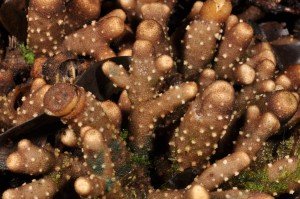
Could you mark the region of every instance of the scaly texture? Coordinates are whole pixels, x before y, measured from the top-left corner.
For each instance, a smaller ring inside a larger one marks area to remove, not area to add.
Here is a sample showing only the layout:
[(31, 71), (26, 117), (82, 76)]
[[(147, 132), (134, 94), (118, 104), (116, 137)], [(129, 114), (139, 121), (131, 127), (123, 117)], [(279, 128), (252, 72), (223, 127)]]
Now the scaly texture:
[(280, 122), (285, 121), (292, 117), (296, 113), (298, 106), (298, 99), (293, 93), (285, 91), (278, 91), (262, 97), (261, 102), (256, 106), (250, 106), (247, 110), (246, 122), (243, 128), (240, 132), (240, 136), (237, 141), (235, 151), (243, 151), (247, 153), (250, 157), (256, 159), (255, 155), (264, 144), (266, 140), (277, 132), (280, 128)]
[(24, 173), (34, 175), (46, 174), (44, 177), (38, 180), (34, 180), (30, 183), (24, 184), (20, 187), (13, 189), (9, 189), (4, 192), (2, 197), (3, 199), (22, 198), (28, 199), (31, 198), (39, 198), (43, 199), (52, 198), (64, 185), (68, 181), (72, 178), (75, 179), (81, 175), (87, 172), (84, 165), (82, 163), (78, 158), (72, 158), (68, 153), (62, 153), (58, 150), (54, 150), (48, 147), (44, 148), (40, 148), (34, 145), (28, 140), (21, 140), (18, 144), (18, 148), (16, 152), (12, 153), (7, 160), (7, 167), (12, 171), (19, 173)]
[[(116, 122), (111, 122), (111, 119), (120, 118), (120, 112), (113, 107), (108, 107), (102, 102), (97, 101), (91, 93), (85, 92), (83, 88), (79, 88), (70, 84), (56, 84), (49, 89), (44, 99), (46, 113), (54, 116), (61, 117), (63, 122), (68, 124), (71, 131), (75, 132), (75, 136), (79, 137), (87, 164), (92, 169), (89, 175), (100, 175), (101, 179), (96, 178), (91, 180), (86, 177), (83, 177), (74, 185), (78, 193), (83, 196), (99, 196), (104, 194), (93, 186), (97, 182), (102, 183), (103, 179), (112, 181), (112, 188), (111, 197), (118, 197), (113, 194), (119, 194), (124, 195), (122, 190), (131, 178), (137, 180), (136, 184), (140, 187), (147, 187), (147, 179), (144, 175), (143, 171), (135, 171), (140, 169), (136, 168), (132, 161), (131, 153), (127, 150), (125, 142), (121, 139), (119, 130), (115, 127)], [(82, 189), (82, 184), (89, 186), (88, 191)], [(71, 136), (67, 137), (66, 143), (70, 141), (69, 139), (74, 139), (72, 134)], [(139, 185), (138, 180), (139, 179), (145, 183)], [(107, 165), (102, 165), (104, 161)], [(104, 170), (108, 172), (106, 175)], [(107, 174), (109, 177), (105, 178)], [(119, 182), (122, 178), (123, 181)], [(128, 173), (131, 173), (128, 177)], [(125, 184), (119, 184), (123, 182)]]
[[(148, 0), (130, 0), (104, 1), (101, 8), (101, 0), (46, 0), (31, 0), (27, 17), (29, 21), (28, 36), (29, 45), (37, 54), (26, 55), (28, 49), (24, 45), (20, 50), (8, 49), (6, 58), (1, 62), (0, 81), (0, 109), (4, 114), (0, 115), (0, 124), (3, 131), (12, 126), (20, 124), (42, 113), (60, 118), (65, 125), (59, 132), (49, 135), (45, 145), (36, 146), (28, 140), (21, 140), (16, 151), (9, 155), (6, 164), (9, 171), (34, 176), (39, 179), (5, 192), (2, 198), (56, 198), (68, 183), (73, 183), (74, 189), (81, 198), (134, 199), (186, 198), (191, 199), (225, 198), (250, 199), (258, 198), (267, 199), (282, 193), (293, 193), (299, 190), (299, 101), (300, 65), (285, 66), (283, 71), (276, 67), (276, 55), (270, 44), (259, 40), (250, 24), (231, 13), (232, 6), (229, 0), (218, 0), (196, 1), (189, 15), (179, 24), (174, 24), (171, 14), (175, 11), (181, 11), (181, 2), (174, 8), (176, 1)], [(103, 72), (112, 82), (97, 77), (101, 92), (107, 101), (98, 101), (93, 94), (73, 84), (76, 77), (92, 63), (116, 56), (131, 55), (129, 69), (107, 60), (102, 65)], [(24, 70), (29, 75), (30, 65), (26, 60), (36, 60), (30, 74), (34, 81), (21, 77), (24, 84), (18, 86), (6, 96), (18, 82), (19, 76)], [(246, 20), (260, 17), (253, 7), (240, 15)], [(169, 30), (169, 18), (172, 26), (178, 25), (178, 29)], [(10, 46), (15, 46), (15, 40), (10, 38)], [(99, 19), (100, 9), (103, 9), (103, 17)], [(112, 84), (122, 89), (111, 89)], [(112, 101), (118, 100), (120, 107)], [(125, 10), (117, 9), (120, 5)], [(174, 31), (174, 36), (168, 34)]]
[(215, 163), (211, 165), (206, 169), (198, 176), (194, 179), (194, 181), (191, 185), (199, 183), (206, 189), (211, 191), (218, 187), (221, 183), (225, 182), (229, 179), (234, 176), (238, 176), (239, 172), (248, 167), (251, 161), (247, 153), (241, 152), (235, 152), (224, 158), (215, 162)]
[(82, 1), (78, 0), (67, 1), (63, 0), (51, 0), (47, 1), (39, 0), (31, 0), (29, 5), (28, 12), (28, 42), (29, 46), (33, 49), (36, 54), (43, 54), (47, 55), (52, 56), (60, 52), (59, 47), (65, 36), (78, 29), (86, 23), (92, 20), (97, 18), (100, 14), (101, 0), (86, 0)]
[[(29, 84), (20, 85), (16, 87), (6, 96), (2, 96), (1, 98), (3, 102), (1, 106), (2, 115), (1, 119), (1, 123), (6, 124), (4, 125), (10, 127), (14, 126), (19, 125), (29, 120), (38, 116), (44, 112), (43, 105), (43, 99), (45, 94), (48, 90), (50, 86), (45, 83), (44, 79), (36, 78)], [(18, 101), (21, 100), (21, 102)]]
[(13, 72), (9, 70), (7, 70), (1, 69), (0, 72), (0, 95), (6, 95), (15, 85), (15, 83), (13, 77)]
[(157, 190), (150, 190), (148, 199), (161, 199), (166, 198), (187, 199), (208, 199), (210, 198), (208, 193), (202, 186), (197, 184), (198, 185), (193, 185), (188, 187), (184, 190), (163, 190), (165, 191)]
[(175, 135), (170, 143), (173, 153), (173, 157), (179, 165), (179, 170), (183, 171), (183, 170), (192, 166), (197, 167), (205, 166), (205, 165), (216, 148), (224, 130), (226, 129), (229, 122), (234, 100), (234, 90), (231, 85), (223, 81), (216, 81), (205, 88), (189, 106), (187, 111), (181, 120), (179, 127), (175, 132)]
[(122, 8), (126, 11), (128, 15), (131, 20), (134, 20), (142, 18), (142, 13), (145, 13), (145, 11), (149, 13), (155, 12), (157, 11), (153, 10), (149, 9), (149, 4), (154, 3), (159, 3), (163, 4), (167, 6), (169, 10), (173, 10), (172, 9), (177, 1), (178, 0), (118, 0)]
[(125, 26), (124, 22), (126, 18), (125, 13), (120, 10), (115, 10), (103, 17), (97, 22), (93, 21), (90, 25), (76, 31), (71, 34), (66, 36), (62, 44), (62, 48), (65, 50), (70, 51), (76, 54), (81, 55), (89, 55), (98, 61), (117, 56), (116, 55), (109, 45), (111, 41), (121, 36), (125, 30)]
[[(69, 124), (70, 128), (75, 132), (79, 133), (82, 127), (90, 127), (99, 131), (102, 135), (104, 140), (109, 147), (115, 147), (111, 148), (112, 152), (112, 157), (119, 162), (115, 164), (118, 167), (124, 165), (129, 154), (127, 152), (125, 148), (125, 143), (120, 139), (118, 129), (110, 121), (103, 109), (100, 102), (96, 100), (94, 96), (90, 92), (85, 92), (83, 88), (79, 88), (70, 84), (56, 84), (55, 86), (51, 87), (44, 98), (44, 102), (46, 113), (54, 116), (61, 117), (64, 122)], [(117, 168), (114, 169), (118, 170)]]
[(199, 14), (195, 20), (191, 21), (189, 25), (186, 28), (186, 33), (184, 39), (184, 73), (186, 78), (195, 78), (195, 76), (205, 68), (208, 63), (212, 60), (215, 53), (217, 42), (221, 37), (222, 26), (229, 16), (231, 12), (232, 6), (229, 0), (207, 0), (202, 6)]
[(134, 44), (133, 53), (133, 57), (131, 65), (130, 74), (121, 66), (116, 65), (112, 62), (106, 62), (103, 66), (104, 73), (118, 86), (127, 90), (128, 92), (128, 96), (132, 104), (130, 115), (130, 130), (133, 134), (131, 139), (136, 149), (151, 150), (151, 139), (153, 135), (154, 126), (157, 119), (163, 117), (185, 102), (195, 97), (197, 90), (196, 84), (187, 82), (171, 88), (169, 90), (162, 94), (157, 95), (156, 87), (161, 79), (163, 79), (164, 75), (173, 67), (173, 60), (169, 56), (163, 55), (156, 57), (156, 52), (153, 46), (149, 41), (143, 40), (139, 40)]

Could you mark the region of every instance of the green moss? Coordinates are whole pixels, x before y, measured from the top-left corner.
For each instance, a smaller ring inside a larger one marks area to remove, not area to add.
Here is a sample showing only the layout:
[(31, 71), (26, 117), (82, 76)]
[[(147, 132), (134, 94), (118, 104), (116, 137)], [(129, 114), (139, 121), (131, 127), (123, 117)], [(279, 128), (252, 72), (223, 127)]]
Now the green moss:
[(280, 176), (278, 180), (279, 181), (272, 181), (268, 178), (267, 171), (266, 169), (249, 170), (242, 172), (239, 176), (234, 179), (233, 180), (234, 184), (240, 188), (242, 189), (246, 189), (254, 191), (259, 191), (269, 193), (282, 193), (288, 191), (288, 185), (292, 182), (297, 182), (300, 178), (300, 161), (298, 161), (298, 165), (296, 170), (294, 171), (285, 171), (281, 172)]
[(127, 162), (123, 165), (118, 166), (116, 169), (116, 176), (120, 178), (121, 178), (131, 172), (133, 168), (132, 167), (132, 163), (129, 161)]
[(167, 173), (172, 176), (173, 175), (179, 172), (179, 164), (176, 160), (176, 159), (170, 157), (170, 158), (167, 159), (173, 163), (170, 164), (172, 164), (170, 168), (168, 169)]
[(288, 155), (290, 155), (291, 151), (292, 151), (293, 147), (295, 140), (294, 142), (294, 137), (291, 137), (290, 139), (283, 141), (282, 141), (278, 147), (276, 153), (277, 151), (278, 158), (283, 158)]
[(174, 162), (171, 167), (170, 170), (171, 173), (173, 174), (178, 172), (179, 170), (179, 164), (176, 162)]
[(298, 182), (300, 179), (300, 160), (298, 160), (298, 162), (296, 170), (292, 172), (286, 172), (284, 178), (285, 176), (286, 181), (289, 182)]
[(101, 166), (104, 164), (104, 151), (101, 150), (97, 155), (97, 158), (91, 157), (87, 159), (87, 163), (96, 175), (102, 175), (104, 170), (105, 169)]
[(124, 140), (126, 141), (129, 135), (129, 131), (126, 129), (122, 129), (122, 131), (120, 133), (120, 137)]
[(142, 189), (132, 188), (131, 189), (127, 191), (126, 196), (127, 199), (144, 199), (148, 198), (147, 195), (146, 191)]
[(19, 48), (25, 60), (28, 64), (33, 64), (35, 59), (35, 56), (33, 52), (29, 47), (24, 45), (25, 44), (21, 44), (20, 46), (19, 44)]
[(49, 176), (54, 183), (59, 184), (60, 184), (62, 179), (61, 180), (62, 176), (60, 172), (53, 172), (49, 174)]
[(121, 153), (121, 148), (119, 140), (117, 140), (113, 139), (109, 144), (108, 146), (111, 150), (111, 153), (112, 161), (115, 162), (119, 159), (120, 151)]
[(293, 182), (297, 182), (300, 178), (300, 161), (298, 161), (297, 169), (294, 171), (282, 171), (279, 177), (278, 181), (274, 182), (269, 179), (267, 175), (267, 164), (271, 162), (275, 162), (276, 160), (281, 159), (288, 155), (294, 155), (299, 158), (299, 148), (294, 149), (295, 143), (295, 137), (291, 137), (282, 141), (277, 146), (276, 142), (267, 142), (263, 149), (257, 155), (258, 159), (252, 164), (250, 169), (242, 172), (238, 177), (233, 178), (232, 182), (234, 186), (236, 186), (242, 189), (247, 189), (255, 191), (260, 191), (270, 193), (282, 193), (288, 191), (288, 185)]
[(132, 159), (131, 159), (133, 163), (134, 164), (146, 166), (150, 165), (150, 163), (149, 156), (147, 155), (133, 154), (132, 157)]
[(132, 198), (136, 199), (137, 198), (137, 194), (135, 190), (131, 190), (131, 194), (130, 194)]
[(276, 147), (274, 143), (272, 142), (267, 142), (265, 146), (259, 152), (257, 155), (258, 158), (254, 163), (253, 167), (258, 168), (260, 168), (264, 166), (270, 162), (273, 162), (274, 160), (274, 155), (273, 153), (276, 149)]
[(251, 170), (242, 172), (238, 177), (235, 183), (241, 188), (250, 190), (255, 191), (266, 192), (271, 193), (278, 192), (276, 193), (283, 192), (287, 189), (287, 188), (286, 184), (279, 183), (270, 181), (267, 175), (266, 169), (260, 169), (262, 170), (257, 170), (255, 171)]
[(114, 182), (110, 179), (106, 179), (105, 190), (105, 192), (109, 192), (110, 191), (114, 184)]

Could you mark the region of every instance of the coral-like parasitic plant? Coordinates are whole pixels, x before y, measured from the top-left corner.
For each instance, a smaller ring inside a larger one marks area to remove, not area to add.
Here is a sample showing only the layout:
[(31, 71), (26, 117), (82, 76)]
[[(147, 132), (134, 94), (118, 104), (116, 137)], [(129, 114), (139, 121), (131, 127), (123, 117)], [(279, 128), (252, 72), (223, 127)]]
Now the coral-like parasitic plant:
[(45, 1), (41, 0), (31, 0), (28, 9), (28, 43), (33, 49), (36, 54), (46, 54), (52, 56), (58, 52), (59, 52), (59, 46), (64, 39), (65, 36), (82, 27), (86, 23), (93, 20), (98, 18), (100, 14), (101, 6), (101, 0), (86, 0), (82, 1), (78, 0), (74, 0), (70, 1), (62, 0)]
[(12, 127), (18, 125), (19, 125), (29, 120), (38, 116), (44, 112), (43, 103), (43, 99), (45, 94), (50, 87), (42, 78), (37, 78), (32, 81), (32, 83), (24, 84), (17, 86), (6, 96), (1, 96), (1, 105), (0, 105), (2, 112), (0, 119), (0, 123), (4, 125), (1, 130), (3, 133), (8, 127)]
[[(35, 57), (30, 81), (15, 86), (14, 78), (19, 68), (8, 68), (8, 62), (3, 62), (4, 68), (0, 73), (0, 125), (2, 132), (11, 127), (23, 124), (43, 113), (60, 119), (64, 126), (42, 146), (29, 139), (20, 140), (14, 152), (7, 156), (6, 165), (10, 172), (25, 174), (37, 179), (8, 189), (2, 195), (2, 199), (31, 198), (43, 199), (56, 197), (70, 182), (79, 198), (129, 199), (133, 198), (158, 199), (164, 198), (193, 199), (255, 199), (271, 199), (282, 193), (293, 194), (300, 191), (300, 149), (299, 145), (300, 81), (300, 64), (294, 64), (279, 70), (275, 53), (270, 43), (256, 38), (254, 29), (246, 20), (250, 19), (249, 12), (259, 12), (252, 7), (240, 15), (232, 14), (233, 5), (230, 0), (218, 0), (196, 1), (182, 25), (183, 29), (175, 31), (173, 35), (169, 35), (168, 23), (177, 1), (173, 0), (120, 0), (100, 18), (100, 10), (107, 1), (95, 0), (30, 0), (28, 11), (28, 45), (33, 49)], [(100, 68), (106, 77), (105, 81), (119, 89), (109, 88), (118, 94), (101, 102), (87, 89), (64, 80), (77, 76), (73, 66), (64, 66), (65, 61), (83, 59), (79, 71), (87, 70), (91, 61), (103, 61)], [(118, 59), (130, 61), (128, 65), (111, 58), (118, 55), (131, 55)], [(66, 76), (65, 71), (72, 72), (72, 77)], [(278, 142), (278, 138), (287, 136), (284, 140)], [(29, 49), (23, 47), (23, 54)], [(24, 59), (33, 58), (30, 54)], [(65, 72), (59, 72), (64, 67)]]

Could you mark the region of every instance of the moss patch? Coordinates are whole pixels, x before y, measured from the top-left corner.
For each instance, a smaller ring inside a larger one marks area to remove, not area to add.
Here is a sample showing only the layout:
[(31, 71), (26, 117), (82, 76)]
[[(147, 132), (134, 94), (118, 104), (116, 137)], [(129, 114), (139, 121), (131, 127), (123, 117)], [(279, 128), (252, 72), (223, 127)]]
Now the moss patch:
[(94, 157), (88, 158), (87, 163), (96, 175), (102, 175), (104, 170), (105, 169), (101, 166), (104, 164), (104, 153), (105, 152), (101, 151), (97, 154), (97, 158), (92, 158)]
[(35, 56), (33, 52), (29, 47), (24, 45), (25, 44), (21, 44), (20, 46), (19, 44), (19, 48), (26, 62), (26, 63), (31, 64), (33, 64), (35, 59)]
[(120, 133), (120, 137), (124, 140), (126, 141), (129, 135), (129, 131), (127, 129), (123, 129)]
[(150, 162), (149, 157), (150, 156), (146, 155), (133, 154), (132, 156), (132, 160), (131, 158), (133, 164), (139, 165), (146, 166), (150, 165)]

